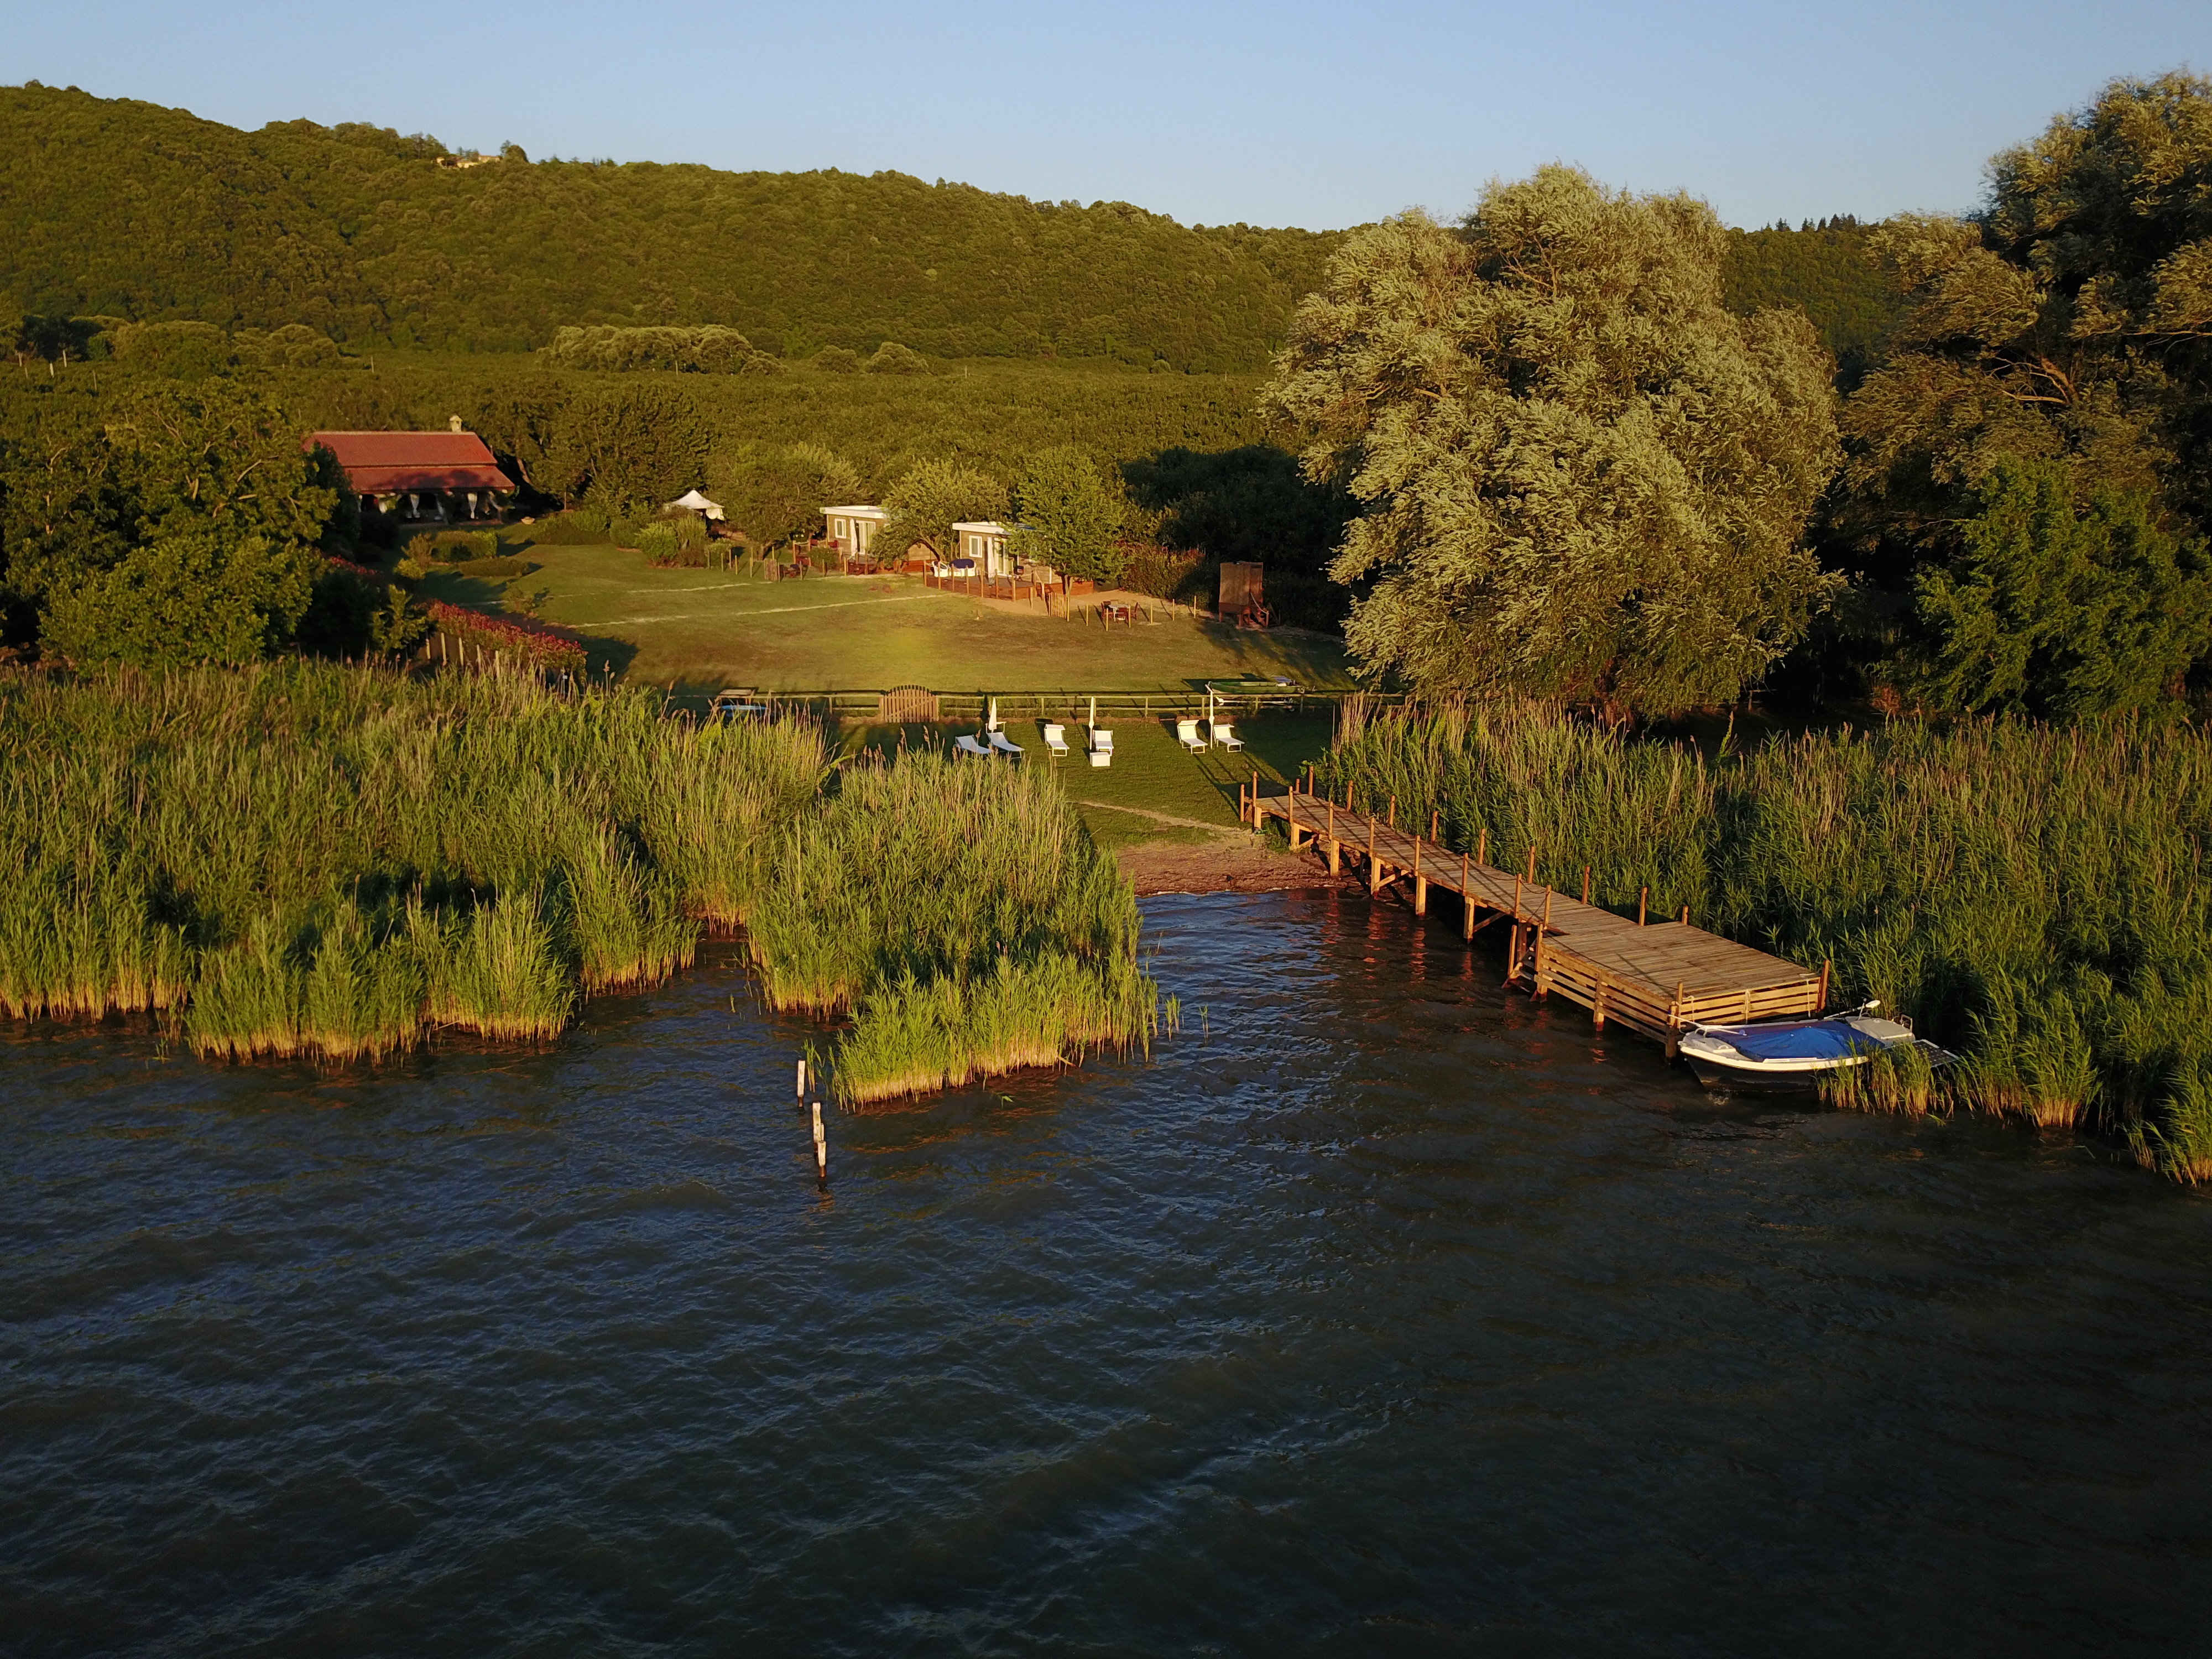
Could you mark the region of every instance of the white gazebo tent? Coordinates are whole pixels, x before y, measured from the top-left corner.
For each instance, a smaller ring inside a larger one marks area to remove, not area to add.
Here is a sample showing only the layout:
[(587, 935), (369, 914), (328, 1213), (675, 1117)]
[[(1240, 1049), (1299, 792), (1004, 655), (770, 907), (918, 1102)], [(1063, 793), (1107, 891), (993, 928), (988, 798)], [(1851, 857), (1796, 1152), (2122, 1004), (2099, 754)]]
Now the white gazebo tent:
[(667, 504), (671, 509), (680, 508), (697, 513), (708, 520), (723, 521), (725, 518), (724, 509), (720, 505), (713, 501), (696, 488), (677, 500)]

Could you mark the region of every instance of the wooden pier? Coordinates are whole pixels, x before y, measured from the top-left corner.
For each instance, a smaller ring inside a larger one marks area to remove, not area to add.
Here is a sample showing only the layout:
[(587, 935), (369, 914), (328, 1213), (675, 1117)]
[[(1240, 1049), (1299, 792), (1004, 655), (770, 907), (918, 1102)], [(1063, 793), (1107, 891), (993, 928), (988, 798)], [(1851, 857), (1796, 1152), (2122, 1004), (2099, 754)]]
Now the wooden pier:
[(1271, 818), (1284, 822), (1293, 850), (1310, 842), (1334, 875), (1351, 864), (1364, 870), (1370, 894), (1401, 880), (1408, 884), (1414, 913), (1425, 916), (1431, 891), (1443, 890), (1459, 898), (1463, 939), (1500, 920), (1509, 924), (1507, 981), (1543, 999), (1554, 992), (1591, 1010), (1599, 1030), (1613, 1020), (1663, 1043), (1672, 1059), (1682, 1029), (1694, 1023), (1815, 1016), (1826, 1011), (1828, 975), (1717, 936), (1679, 920), (1648, 923), (1619, 915), (1535, 882), (1533, 855), (1526, 874), (1499, 870), (1468, 854), (1305, 792), (1262, 794), (1255, 780), (1244, 801), (1246, 821), (1256, 829)]

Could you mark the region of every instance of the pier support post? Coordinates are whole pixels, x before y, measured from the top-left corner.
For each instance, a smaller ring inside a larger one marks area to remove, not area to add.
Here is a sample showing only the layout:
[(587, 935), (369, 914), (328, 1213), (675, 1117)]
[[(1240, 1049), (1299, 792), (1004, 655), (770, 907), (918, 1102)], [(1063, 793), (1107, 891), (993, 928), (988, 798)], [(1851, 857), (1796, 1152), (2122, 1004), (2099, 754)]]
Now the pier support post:
[(1551, 890), (1547, 889), (1542, 917), (1537, 927), (1534, 956), (1534, 994), (1540, 999), (1547, 998), (1549, 986), (1546, 975), (1547, 939), (1548, 933), (1552, 899)]
[(1376, 857), (1376, 823), (1370, 813), (1366, 854), (1368, 886), (1370, 897), (1377, 893), (1381, 885), (1380, 867)]
[(1332, 877), (1340, 875), (1340, 842), (1332, 836), (1325, 840), (1324, 846), (1328, 871)]
[(1421, 872), (1420, 860), (1421, 840), (1416, 835), (1413, 848), (1414, 915), (1420, 917), (1425, 917), (1427, 908), (1428, 880)]
[(1462, 899), (1462, 937), (1464, 941), (1471, 942), (1474, 927), (1474, 902), (1472, 896), (1469, 878), (1468, 854), (1463, 849), (1462, 858), (1461, 896)]

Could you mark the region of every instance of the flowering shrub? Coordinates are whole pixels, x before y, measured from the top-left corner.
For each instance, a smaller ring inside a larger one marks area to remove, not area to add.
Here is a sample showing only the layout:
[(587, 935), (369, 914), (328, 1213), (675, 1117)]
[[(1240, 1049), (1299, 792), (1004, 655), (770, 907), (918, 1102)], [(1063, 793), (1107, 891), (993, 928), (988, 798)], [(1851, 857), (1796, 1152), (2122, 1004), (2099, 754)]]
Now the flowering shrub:
[(550, 672), (583, 672), (586, 663), (584, 644), (572, 635), (545, 623), (498, 617), (439, 601), (430, 601), (425, 608), (436, 629), (488, 653), (495, 652), (526, 665)]

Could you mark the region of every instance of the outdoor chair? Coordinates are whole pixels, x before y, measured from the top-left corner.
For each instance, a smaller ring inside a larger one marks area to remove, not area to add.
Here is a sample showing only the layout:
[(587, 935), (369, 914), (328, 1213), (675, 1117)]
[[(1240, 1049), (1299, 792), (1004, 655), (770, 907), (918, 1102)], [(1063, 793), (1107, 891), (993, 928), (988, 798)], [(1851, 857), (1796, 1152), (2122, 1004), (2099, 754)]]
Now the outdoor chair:
[(1198, 735), (1196, 717), (1177, 719), (1176, 735), (1178, 742), (1193, 752), (1202, 752), (1209, 745)]
[(1092, 727), (1090, 735), (1089, 757), (1091, 765), (1095, 768), (1110, 768), (1113, 753), (1113, 735), (1110, 729)]
[(993, 730), (988, 733), (989, 747), (994, 752), (1010, 757), (1019, 758), (1024, 752), (1023, 747), (1013, 744), (1002, 731)]
[(1043, 739), (1048, 750), (1055, 757), (1065, 757), (1071, 751), (1065, 738), (1065, 726), (1059, 723), (1048, 723), (1042, 726)]
[(963, 733), (956, 736), (954, 742), (956, 750), (961, 754), (988, 759), (991, 750), (972, 736)]
[(1212, 738), (1231, 750), (1240, 750), (1244, 745), (1242, 740), (1234, 736), (1230, 722), (1216, 720), (1210, 723), (1210, 729)]

